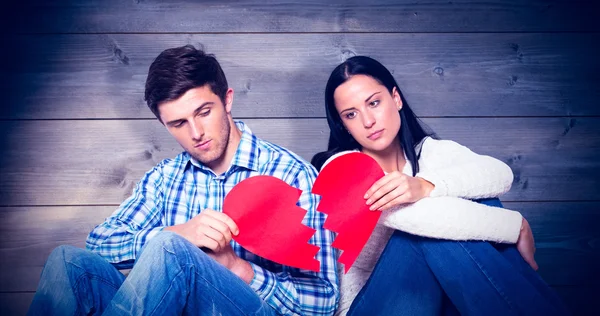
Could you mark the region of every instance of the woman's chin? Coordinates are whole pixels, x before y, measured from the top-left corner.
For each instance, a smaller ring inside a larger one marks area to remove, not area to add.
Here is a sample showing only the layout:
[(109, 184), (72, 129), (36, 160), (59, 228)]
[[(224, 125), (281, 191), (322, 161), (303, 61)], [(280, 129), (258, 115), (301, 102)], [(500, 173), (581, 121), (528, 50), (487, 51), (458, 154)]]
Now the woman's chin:
[(370, 144), (362, 144), (362, 152), (381, 153), (388, 151), (391, 146), (389, 145), (391, 144), (384, 144), (372, 143)]

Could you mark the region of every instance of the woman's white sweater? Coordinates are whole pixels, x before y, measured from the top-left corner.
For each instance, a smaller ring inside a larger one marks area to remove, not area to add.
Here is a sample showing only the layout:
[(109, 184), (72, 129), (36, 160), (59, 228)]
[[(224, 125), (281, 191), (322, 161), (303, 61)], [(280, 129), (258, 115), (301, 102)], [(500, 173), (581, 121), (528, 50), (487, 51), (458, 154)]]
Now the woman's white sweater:
[[(434, 184), (434, 188), (429, 197), (420, 200), (414, 203), (401, 206), (394, 210), (384, 211), (370, 238), (348, 273), (343, 275), (343, 267), (339, 266), (338, 271), (341, 281), (341, 297), (336, 315), (345, 315), (356, 296), (367, 281), (387, 242), (395, 229), (416, 235), (434, 238), (453, 240), (484, 240), (505, 243), (516, 243), (520, 232), (522, 217), (520, 213), (502, 208), (492, 207), (468, 200), (497, 196), (506, 192), (510, 189), (513, 179), (512, 171), (505, 163), (489, 156), (476, 154), (464, 146), (452, 141), (427, 138), (423, 141), (419, 164), (419, 171), (416, 175)], [(412, 177), (412, 168), (408, 160), (401, 172)], [(325, 165), (337, 157), (353, 151), (345, 151), (337, 154), (328, 159)]]

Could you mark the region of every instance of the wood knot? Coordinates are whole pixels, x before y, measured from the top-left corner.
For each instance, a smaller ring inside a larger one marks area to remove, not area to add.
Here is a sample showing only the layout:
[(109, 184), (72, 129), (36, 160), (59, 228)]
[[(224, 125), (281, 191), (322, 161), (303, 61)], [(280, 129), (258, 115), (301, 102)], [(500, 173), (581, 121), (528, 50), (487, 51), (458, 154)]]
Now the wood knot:
[(129, 65), (129, 59), (123, 51), (119, 48), (115, 46), (113, 50), (113, 55), (115, 60), (120, 63), (122, 64)]
[(342, 62), (346, 61), (348, 59), (357, 55), (353, 50), (347, 48), (343, 48), (342, 50), (341, 48), (341, 58)]

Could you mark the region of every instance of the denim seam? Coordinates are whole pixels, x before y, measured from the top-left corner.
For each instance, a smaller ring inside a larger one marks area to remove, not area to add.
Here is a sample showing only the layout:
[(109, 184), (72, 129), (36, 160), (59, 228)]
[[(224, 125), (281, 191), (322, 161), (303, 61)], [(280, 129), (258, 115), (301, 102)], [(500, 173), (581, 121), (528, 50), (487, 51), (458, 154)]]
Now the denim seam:
[[(86, 277), (91, 281), (92, 280), (97, 280), (115, 289), (115, 293), (119, 289), (118, 287), (114, 287), (113, 283), (105, 278), (86, 272), (82, 274), (77, 278), (75, 284), (74, 282), (73, 290), (75, 297), (79, 297), (79, 285), (82, 280)], [(74, 315), (79, 315), (78, 311), (80, 311), (80, 301), (77, 301), (77, 307)], [(73, 265), (81, 269), (80, 267), (74, 264)], [(70, 264), (72, 264), (69, 262), (65, 262)]]
[[(242, 315), (249, 315), (245, 313), (244, 314), (244, 310), (240, 308), (229, 299), (229, 297), (222, 292), (215, 286), (204, 277), (197, 272), (196, 266), (192, 263), (186, 263), (182, 264), (179, 259), (179, 256), (173, 251), (162, 246), (163, 250), (172, 255), (173, 255), (179, 264), (180, 268), (185, 266), (190, 267), (194, 270), (194, 274), (196, 274), (198, 278), (200, 278), (204, 280), (206, 284), (210, 285), (216, 292), (220, 293), (222, 297), (229, 301), (231, 305), (235, 306)], [(169, 291), (172, 287), (173, 281), (182, 273), (184, 273), (182, 269), (176, 275), (171, 282), (169, 288), (165, 293), (161, 299), (160, 303), (163, 301), (165, 296)], [(152, 315), (156, 312), (154, 311), (150, 314)]]
[(173, 283), (175, 279), (177, 279), (183, 272), (184, 274), (183, 270), (180, 269), (180, 270), (171, 281), (168, 288), (166, 290), (161, 298), (158, 302), (155, 307), (150, 313), (149, 315), (155, 315), (157, 311), (157, 308), (162, 304), (165, 299), (165, 298), (170, 291), (173, 287)]
[(502, 298), (512, 310), (515, 310), (515, 308), (508, 298), (494, 280), (485, 270), (476, 258), (473, 256), (471, 251), (466, 247), (464, 245), (462, 242), (457, 243), (462, 247), (477, 266), (482, 273), (488, 280), (493, 287)]
[(158, 302), (155, 307), (150, 313), (149, 315), (154, 315), (157, 311), (157, 309), (162, 303), (165, 299), (166, 296), (170, 291), (173, 287), (173, 282), (184, 272), (182, 268), (182, 264), (179, 262), (179, 258), (175, 252), (168, 249), (163, 245), (161, 247), (165, 252), (175, 256), (176, 261), (179, 263), (179, 271), (177, 271), (175, 276), (171, 279), (169, 286), (163, 294), (161, 298)]
[(240, 309), (240, 307), (232, 301), (231, 301), (229, 297), (222, 292), (213, 284), (203, 276), (196, 271), (194, 273), (200, 278), (202, 279), (209, 285), (217, 292), (221, 294), (221, 296), (225, 298), (226, 300), (230, 302), (231, 305), (236, 307), (243, 315), (250, 315), (246, 313), (245, 313), (243, 309)]
[[(356, 300), (352, 302), (350, 307), (348, 310), (348, 313), (351, 309), (354, 315), (354, 310), (361, 310), (358, 308), (361, 308), (365, 303), (365, 297), (361, 296), (359, 300), (357, 302)], [(422, 249), (418, 248), (413, 244), (415, 243), (410, 242), (409, 245), (423, 261), (426, 263), (426, 261), (423, 254)], [(368, 286), (366, 285), (370, 282), (366, 281), (368, 282), (364, 284), (363, 287)], [(373, 273), (376, 271), (372, 271), (372, 273), (370, 277), (369, 278), (373, 277)], [(393, 236), (389, 239), (393, 238), (401, 238), (397, 236), (395, 237)], [(419, 242), (419, 240), (415, 240), (415, 242)], [(404, 238), (406, 237), (401, 237)], [(385, 248), (384, 251), (385, 253)]]
[(109, 280), (101, 276), (87, 272), (86, 269), (78, 265), (73, 262), (65, 260), (65, 268), (67, 268), (67, 271), (71, 270), (66, 267), (67, 263), (68, 264), (79, 269), (84, 271), (84, 273), (77, 278), (77, 280), (74, 285), (76, 287), (84, 276), (91, 276), (90, 280), (91, 279), (96, 279), (100, 280), (114, 288), (118, 290), (118, 287), (113, 286), (112, 281)]
[[(348, 315), (352, 315), (357, 314), (353, 311), (357, 310), (361, 311), (363, 306), (366, 302), (364, 295), (363, 298), (362, 296), (358, 302), (357, 302), (356, 306), (352, 306), (352, 303), (350, 306), (348, 310)], [(350, 312), (352, 309), (352, 314), (350, 314)]]

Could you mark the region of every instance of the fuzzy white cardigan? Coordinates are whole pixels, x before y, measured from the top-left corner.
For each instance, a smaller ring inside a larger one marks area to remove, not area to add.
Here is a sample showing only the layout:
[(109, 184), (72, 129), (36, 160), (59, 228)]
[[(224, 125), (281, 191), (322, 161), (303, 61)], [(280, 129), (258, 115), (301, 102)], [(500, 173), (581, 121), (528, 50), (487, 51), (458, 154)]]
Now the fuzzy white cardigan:
[[(416, 235), (434, 238), (453, 240), (484, 240), (505, 243), (515, 243), (518, 238), (522, 222), (522, 215), (515, 211), (483, 205), (469, 200), (478, 198), (495, 197), (508, 191), (513, 181), (511, 168), (501, 161), (491, 157), (474, 153), (466, 147), (452, 141), (426, 138), (423, 143), (417, 176), (429, 181), (435, 186), (429, 197), (421, 199), (417, 202), (399, 207), (394, 210), (384, 211), (376, 227), (359, 256), (347, 274), (343, 274), (343, 267), (338, 267), (341, 283), (341, 297), (336, 315), (345, 315), (356, 296), (368, 279), (387, 242), (395, 229)], [(401, 172), (412, 176), (412, 166), (407, 162)], [(325, 164), (342, 155), (353, 151), (345, 151), (332, 156)]]

